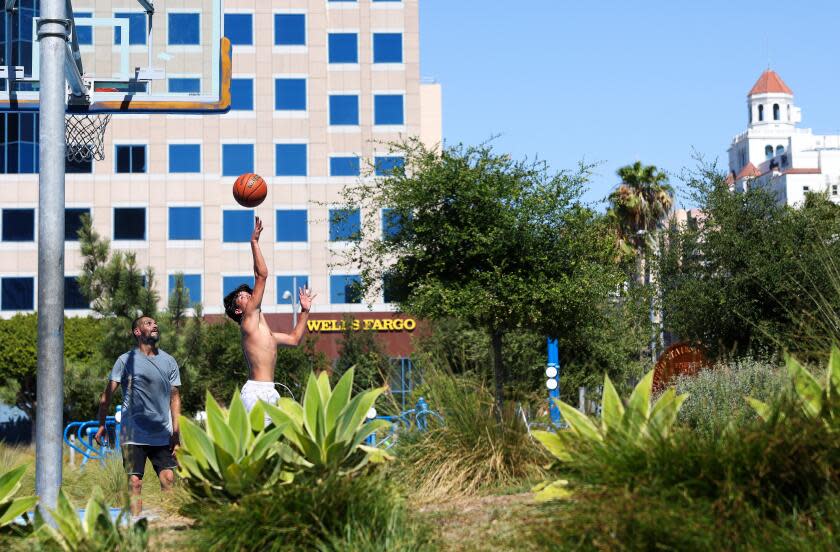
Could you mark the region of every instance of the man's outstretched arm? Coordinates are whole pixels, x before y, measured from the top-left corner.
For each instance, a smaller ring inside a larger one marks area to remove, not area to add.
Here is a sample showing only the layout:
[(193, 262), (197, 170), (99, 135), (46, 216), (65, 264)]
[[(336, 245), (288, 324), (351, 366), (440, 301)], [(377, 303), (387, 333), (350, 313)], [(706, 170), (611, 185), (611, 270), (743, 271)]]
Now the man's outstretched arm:
[(282, 333), (273, 333), (274, 338), (277, 345), (297, 346), (302, 338), (306, 330), (306, 326), (313, 299), (318, 295), (313, 293), (308, 287), (299, 289), (299, 299), (301, 311), (298, 317), (297, 325), (293, 328), (292, 332), (288, 334)]
[(259, 217), (256, 217), (254, 230), (251, 239), (251, 246), (254, 265), (254, 271), (255, 281), (251, 299), (246, 306), (243, 313), (243, 322), (251, 318), (253, 314), (259, 312), (265, 289), (268, 276), (268, 270), (259, 245), (259, 240), (263, 227), (262, 222)]

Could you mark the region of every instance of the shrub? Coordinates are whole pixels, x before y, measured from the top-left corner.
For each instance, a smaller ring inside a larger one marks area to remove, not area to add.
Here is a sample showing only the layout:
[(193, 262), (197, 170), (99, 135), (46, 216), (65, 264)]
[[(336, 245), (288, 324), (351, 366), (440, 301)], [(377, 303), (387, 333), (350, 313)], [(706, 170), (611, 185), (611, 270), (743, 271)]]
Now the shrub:
[(19, 490), (21, 486), (21, 480), (26, 470), (26, 465), (22, 465), (18, 467), (0, 474), (0, 528), (6, 527), (15, 521), (17, 517), (33, 508), (37, 502), (38, 498), (33, 496), (15, 498), (14, 496)]
[(444, 425), (423, 432), (401, 436), (396, 448), (402, 477), (411, 482), (414, 495), (420, 500), (434, 500), (472, 494), (489, 488), (521, 485), (524, 480), (540, 477), (543, 473), (541, 467), (548, 458), (541, 449), (529, 436), (521, 420), (511, 412), (505, 412), (499, 420), (495, 413), (493, 396), (483, 380), (468, 374), (458, 376), (443, 371), (426, 371), (426, 380), (422, 389), (434, 409), (439, 410), (445, 419)]
[(692, 376), (680, 376), (676, 379), (675, 387), (678, 392), (688, 394), (688, 398), (681, 409), (678, 418), (681, 423), (709, 437), (721, 434), (728, 424), (737, 427), (743, 427), (756, 418), (755, 412), (743, 398), (749, 395), (766, 401), (779, 396), (787, 386), (787, 377), (779, 365), (768, 359), (746, 357), (726, 362), (719, 362), (709, 369), (703, 370)]
[(239, 504), (231, 503), (208, 509), (196, 503), (185, 511), (198, 519), (197, 548), (215, 551), (238, 550), (280, 551), (291, 550), (370, 550), (409, 551), (433, 549), (430, 531), (410, 518), (394, 484), (381, 475), (362, 470), (352, 477), (333, 474), (323, 477), (308, 474), (298, 477), (293, 484), (276, 486), (264, 492), (247, 495)]

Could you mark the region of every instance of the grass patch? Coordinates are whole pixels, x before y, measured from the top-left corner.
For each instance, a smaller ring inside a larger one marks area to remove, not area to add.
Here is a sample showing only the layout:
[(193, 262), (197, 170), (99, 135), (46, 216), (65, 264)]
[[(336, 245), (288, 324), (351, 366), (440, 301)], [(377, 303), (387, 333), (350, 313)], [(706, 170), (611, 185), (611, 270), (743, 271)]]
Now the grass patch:
[(398, 464), (395, 468), (406, 481), (411, 481), (412, 494), (419, 500), (432, 501), (455, 497), (472, 495), (488, 489), (521, 487), (523, 480), (537, 480), (544, 475), (541, 466), (548, 462), (548, 457), (539, 445), (530, 438), (521, 420), (511, 413), (507, 413), (498, 421), (494, 414), (494, 400), (491, 392), (479, 378), (468, 376), (457, 376), (445, 372), (427, 372), (423, 392), (433, 407), (441, 412), (445, 419), (444, 425), (422, 432), (401, 436), (396, 448)]

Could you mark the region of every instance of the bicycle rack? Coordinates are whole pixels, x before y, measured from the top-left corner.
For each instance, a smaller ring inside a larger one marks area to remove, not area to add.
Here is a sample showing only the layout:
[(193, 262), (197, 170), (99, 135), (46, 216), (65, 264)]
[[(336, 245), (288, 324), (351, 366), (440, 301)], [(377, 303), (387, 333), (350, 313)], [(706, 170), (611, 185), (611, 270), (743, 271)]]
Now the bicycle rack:
[[(94, 438), (99, 426), (99, 421), (95, 420), (70, 422), (64, 429), (63, 438), (65, 444), (80, 454), (82, 458), (80, 466), (84, 466), (89, 460), (97, 460), (102, 464), (108, 455), (115, 453), (119, 446), (120, 424), (116, 415), (106, 417), (106, 444), (99, 445), (95, 442)], [(108, 446), (109, 437), (112, 430), (115, 437), (113, 447)], [(117, 406), (117, 413), (121, 414), (121, 407)], [(70, 440), (71, 435), (75, 437), (75, 442)]]
[(444, 418), (438, 413), (428, 408), (428, 404), (423, 397), (419, 397), (417, 402), (415, 408), (403, 411), (398, 415), (389, 415), (375, 416), (369, 419), (385, 420), (391, 423), (390, 428), (386, 435), (378, 439), (375, 433), (366, 438), (366, 445), (388, 449), (393, 447), (397, 440), (400, 431), (408, 431), (413, 427), (422, 432), (428, 431), (429, 427), (429, 417), (436, 419), (441, 425), (444, 424)]

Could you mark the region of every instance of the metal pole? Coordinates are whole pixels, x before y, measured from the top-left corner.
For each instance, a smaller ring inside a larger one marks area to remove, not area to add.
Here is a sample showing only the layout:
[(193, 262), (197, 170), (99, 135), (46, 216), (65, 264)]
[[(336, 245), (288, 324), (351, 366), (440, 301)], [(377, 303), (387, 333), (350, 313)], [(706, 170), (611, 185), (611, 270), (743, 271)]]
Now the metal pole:
[(297, 299), (298, 295), (297, 280), (296, 276), (293, 276), (292, 304), (293, 324), (293, 328), (296, 328), (297, 324)]
[(65, 99), (65, 57), (68, 26), (64, 0), (41, 0), (40, 5), (40, 18), (37, 29), (40, 46), (40, 139), (38, 251), (38, 348), (36, 426), (36, 491), (39, 496), (42, 513), (55, 508), (62, 477), (62, 434), (64, 339), (64, 243)]
[(556, 426), (561, 422), (561, 414), (557, 406), (555, 401), (560, 399), (560, 370), (558, 344), (556, 339), (547, 338), (547, 353), (548, 361), (547, 366), (556, 368), (556, 374), (554, 377), (557, 383), (554, 389), (549, 389), (549, 412), (552, 423)]

